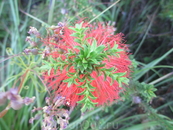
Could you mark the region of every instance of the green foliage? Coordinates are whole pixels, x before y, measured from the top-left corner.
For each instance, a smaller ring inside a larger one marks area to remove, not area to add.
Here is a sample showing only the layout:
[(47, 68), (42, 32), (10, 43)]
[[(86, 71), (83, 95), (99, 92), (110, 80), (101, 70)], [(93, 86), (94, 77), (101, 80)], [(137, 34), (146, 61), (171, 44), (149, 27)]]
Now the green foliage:
[(145, 90), (141, 92), (141, 95), (148, 100), (147, 101), (147, 102), (151, 101), (152, 97), (153, 98), (157, 96), (153, 93), (157, 90), (154, 86), (154, 85), (147, 84), (143, 82), (144, 83), (138, 84), (140, 83), (136, 83), (139, 85), (136, 85), (140, 88), (138, 89), (143, 89)]
[(157, 90), (154, 86), (154, 85), (144, 83), (144, 82), (141, 83), (137, 81), (131, 81), (130, 84), (130, 88), (127, 88), (127, 90), (124, 95), (126, 99), (129, 99), (129, 97), (134, 96), (138, 96), (142, 98), (142, 99), (148, 103), (151, 101), (152, 101), (152, 99), (156, 97), (155, 93), (153, 93)]
[[(36, 104), (33, 104), (30, 106), (23, 107), (20, 111), (16, 112), (12, 110), (10, 109), (8, 113), (3, 117), (3, 120), (0, 120), (4, 127), (2, 128), (11, 129), (12, 126), (10, 125), (14, 124), (13, 128), (16, 129), (22, 130), (22, 128), (27, 126), (29, 130), (31, 127), (31, 125), (28, 126), (28, 122), (30, 118), (30, 114), (26, 114), (26, 111), (31, 111), (33, 106), (35, 105), (39, 107), (41, 107), (40, 98), (43, 98), (45, 94), (46, 90), (45, 86), (40, 82), (40, 75), (38, 71), (36, 70), (38, 63), (39, 61), (40, 63), (40, 57), (36, 57), (33, 55), (26, 55), (23, 53), (22, 53), (18, 56), (13, 58), (10, 63), (12, 63), (9, 65), (19, 68), (21, 72), (16, 74), (12, 76), (7, 78), (5, 82), (1, 87), (0, 90), (8, 90), (14, 86), (19, 89), (19, 95), (20, 93), (22, 97), (30, 96), (29, 97), (37, 96), (37, 100)], [(11, 122), (9, 119), (9, 117), (15, 117), (15, 114), (17, 113), (18, 116), (16, 122)], [(11, 55), (15, 55), (13, 53), (13, 50), (10, 48), (7, 48), (7, 54)], [(24, 124), (21, 125), (21, 120), (22, 119)], [(40, 95), (37, 93), (41, 93), (41, 95)], [(1, 111), (3, 110), (1, 109), (0, 109)]]
[(75, 48), (79, 48), (80, 52), (77, 55), (74, 60), (74, 67), (77, 71), (78, 69), (80, 73), (84, 73), (87, 72), (91, 73), (96, 68), (100, 66), (102, 66), (104, 65), (100, 62), (104, 60), (103, 59), (107, 57), (107, 55), (103, 53), (104, 51), (105, 46), (101, 45), (97, 47), (97, 45), (95, 44), (97, 44), (95, 40), (94, 40), (91, 46), (89, 45), (76, 46)]
[(68, 27), (72, 30), (76, 32), (70, 35), (76, 37), (78, 37), (73, 40), (76, 42), (82, 44), (82, 43), (84, 39), (83, 39), (85, 35), (85, 31), (89, 28), (86, 28), (82, 27), (83, 22), (79, 23), (81, 24), (76, 24), (75, 27)]
[(160, 12), (160, 17), (164, 19), (171, 19), (169, 20), (173, 21), (173, 9), (172, 11), (173, 1), (172, 0), (169, 0), (165, 1), (160, 1), (162, 9), (161, 14)]

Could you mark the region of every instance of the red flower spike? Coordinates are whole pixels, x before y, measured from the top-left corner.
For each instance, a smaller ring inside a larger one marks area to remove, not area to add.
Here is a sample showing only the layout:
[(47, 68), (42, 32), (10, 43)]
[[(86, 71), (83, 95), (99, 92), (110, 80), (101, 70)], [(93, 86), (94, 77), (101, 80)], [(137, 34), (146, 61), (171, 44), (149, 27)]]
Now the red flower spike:
[[(97, 44), (97, 46), (102, 45), (106, 47), (104, 50), (105, 51), (109, 49), (114, 47), (114, 45), (118, 45), (118, 47), (117, 48), (123, 50), (117, 53), (120, 55), (118, 56), (109, 55), (107, 59), (106, 57), (101, 63), (105, 63), (104, 69), (105, 68), (109, 69), (111, 67), (117, 70), (113, 73), (127, 73), (121, 77), (129, 78), (131, 62), (128, 57), (127, 51), (128, 49), (125, 44), (122, 43), (123, 39), (123, 34), (121, 33), (115, 35), (113, 34), (114, 28), (111, 26), (105, 26), (101, 24), (95, 25), (94, 25), (87, 23), (83, 23), (83, 27), (87, 27), (88, 29), (85, 33), (84, 40), (87, 39), (87, 43), (92, 44), (94, 39), (96, 40)], [(56, 90), (56, 94), (60, 94), (61, 96), (66, 97), (67, 100), (70, 101), (70, 106), (75, 106), (77, 102), (82, 100), (84, 97), (84, 95), (77, 95), (80, 93), (84, 91), (86, 89), (81, 87), (84, 83), (85, 82), (81, 82), (80, 83), (78, 79), (76, 79), (77, 84), (70, 84), (70, 87), (68, 87), (68, 83), (63, 81), (72, 77), (68, 75), (69, 71), (71, 73), (77, 73), (78, 71), (79, 70), (75, 70), (74, 66), (71, 66), (68, 71), (67, 67), (68, 63), (67, 65), (63, 67), (63, 70), (57, 69), (55, 73), (53, 68), (49, 76), (48, 72), (44, 73), (44, 78), (48, 84), (51, 89)], [(114, 81), (112, 85), (111, 84), (111, 80), (112, 80), (108, 75), (104, 81), (104, 77), (103, 73), (101, 73), (100, 77), (96, 71), (92, 71), (90, 75), (93, 79), (90, 84), (94, 87), (96, 88), (91, 92), (94, 97), (98, 97), (95, 99), (91, 99), (92, 102), (97, 103), (96, 106), (102, 105), (113, 102), (120, 98), (119, 96), (119, 92), (123, 89), (118, 82), (119, 81)], [(71, 36), (75, 31), (67, 27), (64, 27), (62, 35), (58, 35), (60, 36), (58, 43), (46, 40), (45, 44), (48, 45), (54, 46), (55, 50), (58, 48), (63, 50), (63, 53), (61, 54), (57, 51), (53, 51), (49, 54), (56, 60), (59, 56), (61, 59), (65, 59), (67, 54), (69, 50), (73, 51), (77, 54), (79, 53), (79, 49), (73, 48), (76, 46), (81, 46), (81, 44), (74, 41), (74, 39), (77, 37)], [(71, 59), (74, 60), (74, 56), (72, 56)], [(83, 74), (81, 74), (80, 77), (81, 78)]]

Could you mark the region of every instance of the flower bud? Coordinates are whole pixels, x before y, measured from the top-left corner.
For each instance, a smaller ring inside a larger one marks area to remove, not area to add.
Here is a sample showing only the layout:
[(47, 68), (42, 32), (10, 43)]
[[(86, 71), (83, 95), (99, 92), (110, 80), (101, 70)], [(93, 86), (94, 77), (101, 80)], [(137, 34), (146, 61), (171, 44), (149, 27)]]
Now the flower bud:
[(26, 105), (28, 105), (34, 102), (35, 98), (36, 97), (28, 98), (30, 97), (26, 97), (23, 99), (23, 103)]
[(29, 123), (33, 124), (33, 123), (35, 119), (34, 117), (33, 117), (29, 119)]
[(25, 40), (27, 42), (31, 42), (32, 41), (30, 36), (27, 36)]
[(64, 23), (60, 22), (57, 24), (59, 27), (64, 27)]
[(68, 14), (68, 10), (64, 8), (61, 8), (61, 14)]
[(41, 115), (37, 114), (36, 116), (35, 114), (35, 117), (30, 118), (29, 123), (33, 124), (34, 120), (37, 120), (41, 118)]
[(28, 53), (31, 52), (31, 49), (26, 49), (23, 51), (26, 55), (30, 54)]
[(6, 91), (7, 95), (7, 99), (12, 100), (17, 100), (17, 99), (19, 95), (18, 94), (18, 89), (16, 88), (11, 88), (7, 93)]
[(0, 106), (4, 105), (6, 102), (7, 101), (6, 94), (5, 92), (0, 92)]
[(30, 30), (27, 32), (31, 35), (35, 35), (36, 37), (40, 37), (40, 33), (38, 31), (35, 27), (31, 27), (30, 25)]
[(141, 98), (138, 96), (133, 96), (132, 101), (133, 99), (133, 103), (137, 104), (141, 103)]
[(33, 55), (37, 55), (38, 53), (38, 49), (34, 48), (35, 49), (31, 49), (31, 52)]
[(31, 41), (30, 44), (31, 47), (36, 47), (37, 45), (37, 43), (33, 41)]
[(22, 108), (23, 104), (23, 99), (19, 96), (21, 95), (17, 95), (16, 98), (16, 100), (11, 100), (11, 107), (15, 110), (20, 110), (18, 109)]

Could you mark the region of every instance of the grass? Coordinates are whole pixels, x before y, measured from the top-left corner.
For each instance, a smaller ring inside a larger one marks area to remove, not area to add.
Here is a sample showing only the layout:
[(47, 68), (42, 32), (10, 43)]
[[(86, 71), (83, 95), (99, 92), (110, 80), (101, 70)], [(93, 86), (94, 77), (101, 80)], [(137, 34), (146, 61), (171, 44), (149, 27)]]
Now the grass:
[[(20, 55), (21, 53), (28, 45), (25, 40), (29, 26), (34, 26), (43, 30), (43, 26), (55, 25), (60, 21), (64, 22), (68, 24), (73, 22), (80, 18), (87, 17), (91, 22), (100, 21), (107, 21), (116, 22), (117, 33), (121, 32), (125, 34), (126, 43), (130, 46), (131, 52), (134, 56), (138, 65), (132, 76), (134, 81), (138, 81), (148, 83), (154, 85), (158, 90), (155, 92), (157, 96), (152, 103), (147, 103), (143, 98), (141, 104), (134, 104), (130, 97), (124, 101), (121, 101), (110, 106), (96, 108), (96, 109), (85, 114), (84, 116), (80, 117), (79, 107), (75, 108), (71, 115), (70, 123), (67, 128), (69, 130), (90, 130), (88, 129), (97, 130), (113, 130), (117, 129), (122, 130), (150, 130), (154, 129), (161, 130), (169, 130), (173, 129), (172, 114), (173, 110), (172, 95), (172, 82), (173, 84), (172, 62), (171, 55), (173, 51), (172, 46), (172, 37), (171, 33), (172, 27), (172, 18), (170, 15), (169, 2), (160, 1), (144, 0), (143, 1), (135, 0), (128, 1), (120, 0), (118, 4), (114, 2), (103, 3), (95, 0), (87, 1), (79, 0), (77, 1), (73, 0), (69, 2), (65, 0), (63, 4), (61, 1), (52, 0), (51, 5), (48, 0), (37, 5), (33, 4), (30, 0), (27, 7), (23, 7), (19, 1), (3, 0), (0, 5), (0, 17), (4, 18), (0, 22), (0, 28), (1, 32), (0, 37), (0, 48), (1, 58), (0, 77), (0, 91), (5, 91), (13, 87), (16, 81), (16, 87), (20, 85), (17, 79), (22, 79), (21, 77), (28, 68), (32, 69), (31, 62), (37, 62), (38, 59), (31, 57), (25, 57), (21, 56), (12, 58), (12, 55)], [(33, 73), (29, 73), (27, 79), (23, 85), (24, 88), (21, 94), (24, 98), (26, 94), (29, 98), (36, 94), (36, 100), (35, 104), (23, 107), (20, 111), (9, 110), (7, 114), (2, 118), (0, 118), (0, 130), (8, 130), (12, 129), (17, 130), (29, 130), (40, 129), (40, 120), (31, 125), (28, 122), (32, 115), (31, 111), (33, 106), (40, 107), (44, 105), (45, 89), (37, 75)], [(141, 96), (139, 92), (132, 86), (130, 86), (132, 90), (131, 94)], [(23, 69), (13, 63), (17, 60), (23, 64)], [(62, 15), (61, 11), (63, 7), (68, 13)], [(8, 52), (11, 58), (6, 60)], [(1, 112), (5, 107), (1, 105), (0, 110)], [(166, 7), (167, 12), (164, 11)]]

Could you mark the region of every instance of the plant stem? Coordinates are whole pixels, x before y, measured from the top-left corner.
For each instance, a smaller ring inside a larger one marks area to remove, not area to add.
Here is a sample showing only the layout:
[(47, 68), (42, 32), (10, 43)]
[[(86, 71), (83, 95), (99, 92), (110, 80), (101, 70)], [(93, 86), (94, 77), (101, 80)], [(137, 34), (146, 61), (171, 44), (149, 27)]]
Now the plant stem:
[(92, 23), (92, 22), (104, 13), (115, 5), (121, 0), (118, 0), (115, 2), (110, 6), (99, 14), (91, 20), (90, 20), (88, 24)]
[(166, 78), (167, 78), (172, 75), (173, 75), (173, 72), (169, 73), (162, 77), (158, 78), (158, 79), (151, 82), (149, 84), (153, 85), (165, 79)]

